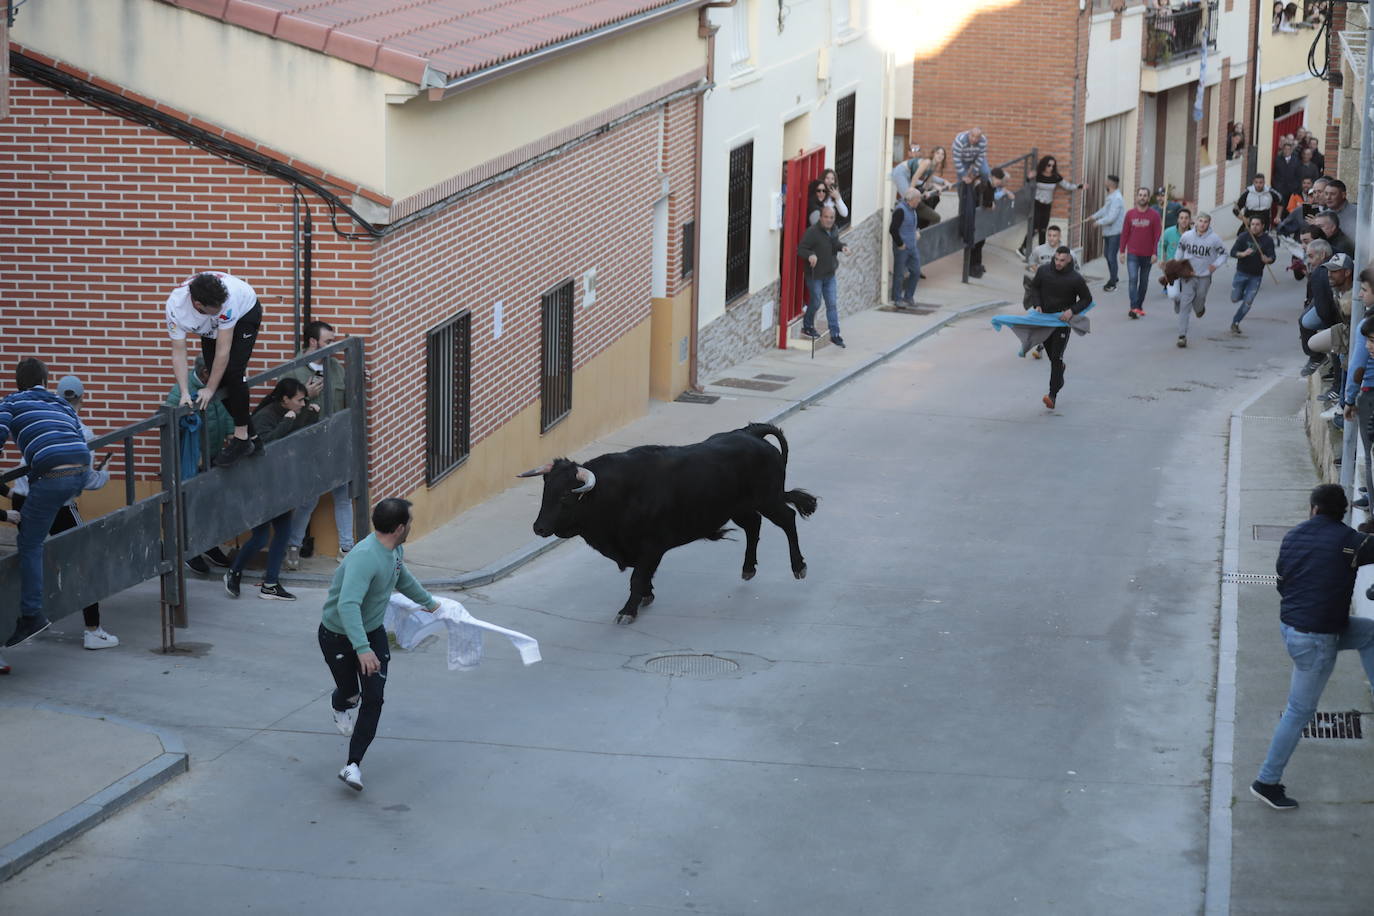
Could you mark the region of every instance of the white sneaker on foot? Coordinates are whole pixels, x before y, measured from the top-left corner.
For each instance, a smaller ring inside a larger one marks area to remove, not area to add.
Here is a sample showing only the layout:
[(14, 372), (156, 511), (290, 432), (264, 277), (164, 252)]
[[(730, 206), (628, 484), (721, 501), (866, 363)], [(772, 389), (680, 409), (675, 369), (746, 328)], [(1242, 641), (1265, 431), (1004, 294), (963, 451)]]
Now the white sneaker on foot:
[(116, 647), (121, 643), (117, 637), (107, 632), (100, 626), (93, 630), (84, 630), (83, 641), (84, 648), (88, 650), (96, 650)]
[(353, 734), (356, 722), (357, 712), (357, 706), (344, 710), (333, 710), (333, 717), (334, 723), (339, 732), (345, 737), (349, 737)]
[(338, 778), (348, 786), (356, 791), (361, 791), (363, 787), (361, 780), (361, 774), (360, 767), (356, 764), (347, 764), (338, 774)]

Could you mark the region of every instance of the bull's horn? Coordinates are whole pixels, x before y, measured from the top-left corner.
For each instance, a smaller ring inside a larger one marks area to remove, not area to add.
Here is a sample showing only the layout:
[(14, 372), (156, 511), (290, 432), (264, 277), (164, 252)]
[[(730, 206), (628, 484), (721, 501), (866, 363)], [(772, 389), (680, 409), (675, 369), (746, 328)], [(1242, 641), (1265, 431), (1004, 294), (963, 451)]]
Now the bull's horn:
[(571, 493), (584, 493), (593, 489), (596, 484), (596, 478), (594, 474), (590, 469), (583, 467), (579, 467), (577, 473), (577, 478), (583, 482), (582, 486), (572, 490)]
[(519, 478), (526, 478), (536, 476), (542, 476), (548, 473), (552, 469), (552, 464), (550, 463), (515, 475)]

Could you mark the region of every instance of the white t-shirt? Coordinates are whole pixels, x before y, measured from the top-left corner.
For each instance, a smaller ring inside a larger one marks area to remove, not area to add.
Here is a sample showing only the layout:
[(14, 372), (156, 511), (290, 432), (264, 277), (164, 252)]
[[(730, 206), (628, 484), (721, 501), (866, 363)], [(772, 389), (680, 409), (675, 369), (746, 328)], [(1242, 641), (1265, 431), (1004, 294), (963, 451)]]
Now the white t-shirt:
[(210, 270), (211, 274), (219, 278), (226, 288), (228, 295), (217, 315), (205, 315), (194, 309), (188, 287), (194, 276), (189, 278), (174, 290), (167, 300), (166, 309), (168, 330), (171, 339), (185, 339), (189, 333), (213, 339), (221, 328), (230, 328), (257, 304), (258, 298), (254, 290), (245, 282), (225, 273)]

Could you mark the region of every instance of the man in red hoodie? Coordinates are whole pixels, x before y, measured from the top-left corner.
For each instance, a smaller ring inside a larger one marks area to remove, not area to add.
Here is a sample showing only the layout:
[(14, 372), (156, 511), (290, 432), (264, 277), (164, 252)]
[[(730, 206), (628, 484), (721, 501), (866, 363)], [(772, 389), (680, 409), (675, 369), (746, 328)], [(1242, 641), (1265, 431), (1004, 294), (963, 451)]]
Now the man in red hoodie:
[(1136, 193), (1134, 207), (1127, 212), (1122, 230), (1120, 258), (1128, 265), (1129, 315), (1132, 320), (1146, 316), (1143, 306), (1148, 290), (1148, 283), (1151, 267), (1157, 259), (1157, 249), (1162, 233), (1162, 222), (1159, 212), (1149, 206), (1151, 194), (1148, 188), (1140, 187)]

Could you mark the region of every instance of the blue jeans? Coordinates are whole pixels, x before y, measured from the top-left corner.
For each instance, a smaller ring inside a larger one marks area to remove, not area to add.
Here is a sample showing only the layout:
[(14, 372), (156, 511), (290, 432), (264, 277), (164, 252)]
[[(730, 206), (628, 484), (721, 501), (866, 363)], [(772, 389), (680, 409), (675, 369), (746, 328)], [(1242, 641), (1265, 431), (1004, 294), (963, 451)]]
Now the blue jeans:
[(17, 551), (20, 557), (21, 589), (20, 612), (22, 616), (34, 617), (42, 615), (44, 604), (44, 541), (61, 507), (82, 493), (84, 478), (84, 473), (69, 476), (29, 478), (29, 494), (21, 507), (21, 520), (17, 538)]
[(832, 338), (841, 336), (837, 306), (837, 286), (834, 274), (824, 278), (816, 278), (808, 276), (806, 280), (810, 298), (803, 317), (803, 327), (815, 328), (814, 320), (823, 296), (824, 297), (829, 334)]
[(1127, 254), (1129, 300), (1131, 309), (1143, 309), (1148, 292), (1148, 284), (1152, 261), (1151, 256), (1143, 255)]
[(1367, 677), (1374, 686), (1374, 620), (1352, 616), (1345, 631), (1338, 634), (1305, 634), (1281, 623), (1281, 631), (1294, 666), (1287, 705), (1273, 736), (1266, 758), (1258, 774), (1258, 781), (1269, 784), (1280, 783), (1284, 769), (1299, 741), (1302, 730), (1313, 717), (1325, 686), (1332, 672), (1339, 650), (1357, 650)]
[[(353, 533), (353, 516), (352, 503), (348, 493), (348, 485), (344, 484), (330, 491), (333, 501), (335, 521), (340, 551), (351, 550), (355, 543)], [(315, 497), (294, 510), (289, 541), (289, 545), (299, 549), (302, 545), (311, 516), (320, 498)]]
[(1118, 263), (1120, 234), (1103, 236), (1104, 250), (1104, 256), (1106, 260), (1109, 276), (1108, 285), (1116, 285), (1118, 281)]
[(1262, 281), (1262, 274), (1250, 275), (1237, 270), (1234, 276), (1231, 294), (1231, 301), (1241, 303), (1232, 320), (1232, 324), (1239, 324), (1249, 311), (1258, 292)]
[(236, 573), (241, 573), (247, 562), (267, 543), (270, 530), (271, 539), (264, 579), (264, 584), (275, 584), (279, 582), (279, 575), (291, 531), (292, 512), (288, 511), (270, 520), (253, 528), (249, 540), (240, 549), (231, 566), (231, 570)]
[(900, 249), (893, 247), (893, 272), (891, 288), (891, 295), (894, 300), (912, 301), (919, 279), (921, 267), (919, 252), (911, 247)]

